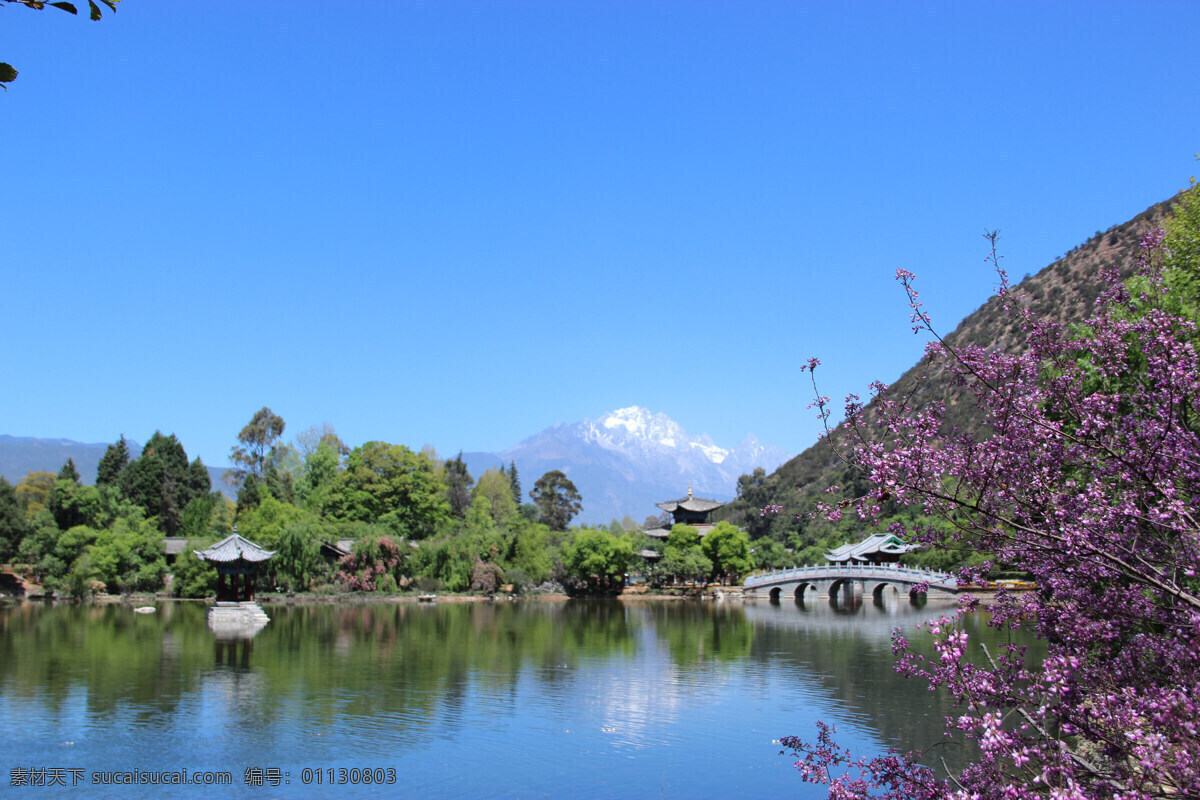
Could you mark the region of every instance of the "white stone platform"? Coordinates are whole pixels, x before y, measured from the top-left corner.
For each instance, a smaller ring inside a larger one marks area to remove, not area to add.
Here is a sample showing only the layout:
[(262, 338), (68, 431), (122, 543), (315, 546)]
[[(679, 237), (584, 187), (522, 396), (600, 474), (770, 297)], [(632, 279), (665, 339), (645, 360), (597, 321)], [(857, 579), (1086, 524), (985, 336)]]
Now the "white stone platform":
[(218, 602), (208, 610), (208, 626), (219, 638), (249, 638), (255, 635), (269, 622), (269, 618), (257, 603), (251, 602)]

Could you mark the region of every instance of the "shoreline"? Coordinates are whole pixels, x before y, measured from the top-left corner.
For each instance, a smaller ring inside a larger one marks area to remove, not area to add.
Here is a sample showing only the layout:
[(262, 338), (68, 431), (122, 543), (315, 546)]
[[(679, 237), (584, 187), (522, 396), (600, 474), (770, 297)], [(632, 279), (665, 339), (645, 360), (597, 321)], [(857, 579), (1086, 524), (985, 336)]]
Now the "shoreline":
[[(653, 591), (626, 591), (619, 594), (574, 597), (562, 592), (487, 595), (468, 593), (434, 595), (433, 604), (494, 603), (516, 602), (557, 603), (573, 600), (613, 600), (621, 602), (748, 602), (771, 601), (756, 597), (746, 597), (740, 586), (709, 586), (702, 589), (681, 590), (673, 592)], [(293, 594), (268, 593), (256, 596), (255, 602), (265, 607), (321, 605), (385, 605), (430, 604), (420, 594), (404, 592), (387, 594), (355, 592), (328, 594), (297, 593)], [(0, 605), (32, 603), (77, 603), (94, 606), (123, 605), (133, 607), (180, 603), (212, 604), (214, 598), (183, 598), (165, 595), (139, 593), (128, 595), (98, 595), (83, 601), (39, 595), (27, 596), (0, 595)], [(986, 604), (994, 599), (996, 593), (993, 589), (961, 593), (960, 597), (970, 594)]]

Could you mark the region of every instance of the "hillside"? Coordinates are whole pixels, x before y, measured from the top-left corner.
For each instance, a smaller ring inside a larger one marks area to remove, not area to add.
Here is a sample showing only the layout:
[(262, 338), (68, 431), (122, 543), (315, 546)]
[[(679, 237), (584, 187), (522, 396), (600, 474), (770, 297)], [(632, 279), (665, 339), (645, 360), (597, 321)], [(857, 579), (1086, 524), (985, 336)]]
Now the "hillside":
[[(796, 519), (796, 515), (810, 510), (829, 485), (841, 485), (847, 496), (861, 494), (864, 488), (836, 455), (843, 442), (836, 434), (832, 441), (819, 441), (745, 491), (722, 511), (724, 517), (750, 530), (753, 534), (805, 546), (834, 531), (831, 525), (821, 520)], [(1103, 285), (1096, 279), (1104, 268), (1115, 265), (1125, 277), (1133, 272), (1140, 236), (1163, 221), (1175, 198), (1149, 208), (1132, 219), (1095, 236), (1014, 288), (1036, 314), (1065, 324), (1082, 321), (1090, 315)], [(946, 373), (919, 362), (892, 384), (889, 391), (895, 397), (911, 397), (910, 405), (918, 409), (935, 400), (943, 399), (947, 402), (946, 424), (964, 429), (977, 428), (983, 416), (963, 389), (953, 386)], [(949, 346), (972, 344), (1019, 353), (1025, 344), (1016, 317), (1003, 311), (999, 298), (994, 296), (966, 318), (945, 339)], [(760, 517), (760, 508), (769, 503), (783, 505), (783, 511), (776, 516)], [(863, 414), (869, 422), (876, 417), (876, 403), (871, 403)], [(852, 523), (843, 523), (846, 534), (852, 532)], [(867, 387), (847, 387), (864, 394)]]

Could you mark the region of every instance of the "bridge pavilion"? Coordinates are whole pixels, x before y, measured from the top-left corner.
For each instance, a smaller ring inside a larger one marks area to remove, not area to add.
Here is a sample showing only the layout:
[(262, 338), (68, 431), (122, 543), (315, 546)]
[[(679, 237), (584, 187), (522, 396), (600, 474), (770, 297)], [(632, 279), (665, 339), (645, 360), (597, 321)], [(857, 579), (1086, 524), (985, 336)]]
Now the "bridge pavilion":
[(892, 533), (876, 533), (855, 544), (845, 544), (835, 549), (828, 551), (825, 557), (828, 562), (849, 566), (869, 564), (890, 564), (897, 563), (902, 555), (913, 550), (920, 549), (920, 545), (910, 545), (905, 543)]

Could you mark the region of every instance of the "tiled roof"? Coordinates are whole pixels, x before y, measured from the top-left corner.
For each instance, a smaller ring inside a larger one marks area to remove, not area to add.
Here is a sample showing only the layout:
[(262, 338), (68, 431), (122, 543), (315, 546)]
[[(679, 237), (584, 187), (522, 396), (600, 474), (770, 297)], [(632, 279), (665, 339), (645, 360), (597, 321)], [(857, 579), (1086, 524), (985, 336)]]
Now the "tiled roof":
[(674, 513), (678, 509), (695, 512), (707, 512), (722, 507), (725, 503), (709, 499), (689, 496), (678, 500), (667, 501), (655, 504), (660, 508), (670, 513)]
[(199, 558), (206, 561), (217, 563), (229, 563), (241, 560), (249, 562), (263, 562), (275, 555), (275, 551), (268, 551), (235, 533), (202, 551), (194, 551)]
[(914, 550), (919, 549), (920, 545), (909, 545), (905, 544), (892, 534), (876, 533), (855, 544), (845, 544), (828, 552), (825, 556), (827, 560), (833, 562), (843, 562), (853, 560), (865, 560), (868, 555), (875, 553), (902, 554)]
[[(641, 532), (653, 538), (662, 539), (668, 539), (672, 528), (666, 527), (658, 527), (656, 528), (645, 529)], [(696, 530), (700, 538), (702, 538), (716, 527), (716, 523), (685, 523), (690, 527)]]

